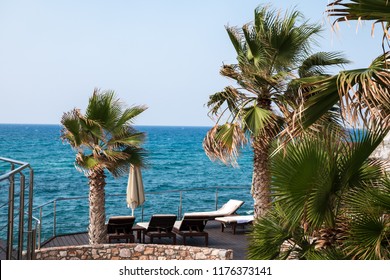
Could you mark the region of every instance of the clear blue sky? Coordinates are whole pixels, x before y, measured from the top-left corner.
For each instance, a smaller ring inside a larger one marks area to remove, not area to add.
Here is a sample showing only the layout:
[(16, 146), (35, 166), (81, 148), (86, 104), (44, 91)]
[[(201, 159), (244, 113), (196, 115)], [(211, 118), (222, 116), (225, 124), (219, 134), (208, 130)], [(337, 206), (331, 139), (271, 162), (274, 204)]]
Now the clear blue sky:
[[(270, 2), (246, 0), (202, 0), (194, 1), (172, 0), (159, 1), (145, 0), (140, 1), (120, 0), (0, 0), (0, 123), (34, 123), (59, 124), (63, 112), (68, 111), (75, 107), (85, 109), (88, 99), (95, 88), (114, 90), (119, 98), (129, 105), (145, 104), (149, 107), (136, 121), (136, 125), (165, 125), (210, 126), (214, 123), (207, 117), (208, 110), (204, 105), (210, 95), (224, 88), (230, 81), (218, 75), (221, 63), (235, 63), (235, 54), (225, 30), (224, 25), (240, 26), (253, 20), (253, 11), (258, 5)], [(318, 51), (343, 51), (354, 63), (347, 68), (366, 67), (380, 52), (381, 33), (377, 32), (375, 39), (370, 36), (371, 23), (364, 26), (356, 33), (357, 22), (340, 25), (341, 29), (337, 34), (332, 33), (324, 13), (328, 0), (298, 0), (272, 1), (272, 7), (286, 9), (295, 7), (302, 12), (310, 22), (323, 22), (324, 30)]]

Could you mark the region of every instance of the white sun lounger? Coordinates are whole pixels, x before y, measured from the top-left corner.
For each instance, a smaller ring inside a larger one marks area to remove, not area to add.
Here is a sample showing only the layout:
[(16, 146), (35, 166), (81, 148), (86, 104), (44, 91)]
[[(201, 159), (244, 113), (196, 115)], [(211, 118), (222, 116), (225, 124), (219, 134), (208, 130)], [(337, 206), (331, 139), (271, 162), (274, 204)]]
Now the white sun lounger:
[(252, 215), (246, 215), (242, 216), (237, 215), (233, 216), (228, 216), (215, 218), (215, 220), (221, 222), (221, 231), (223, 232), (225, 227), (229, 224), (232, 228), (233, 232), (234, 235), (236, 232), (236, 227), (238, 224), (241, 225), (251, 224), (253, 222), (254, 218), (254, 216)]
[(228, 202), (223, 205), (220, 209), (213, 211), (199, 212), (195, 212), (185, 213), (184, 215), (188, 217), (189, 216), (200, 216), (205, 217), (210, 220), (212, 220), (218, 217), (221, 217), (233, 215), (244, 203), (244, 201), (230, 199)]

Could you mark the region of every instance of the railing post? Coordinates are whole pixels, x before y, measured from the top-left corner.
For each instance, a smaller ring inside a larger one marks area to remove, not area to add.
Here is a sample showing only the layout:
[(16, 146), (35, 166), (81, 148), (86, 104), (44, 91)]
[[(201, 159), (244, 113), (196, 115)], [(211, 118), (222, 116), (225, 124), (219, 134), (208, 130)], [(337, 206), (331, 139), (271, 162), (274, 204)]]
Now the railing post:
[(53, 205), (53, 236), (56, 236), (56, 200), (54, 200)]
[(218, 187), (216, 187), (215, 200), (215, 208), (217, 211), (218, 207)]
[(36, 242), (36, 229), (32, 230), (32, 245), (33, 245), (31, 249), (30, 259), (33, 260), (35, 259)]
[(14, 175), (12, 175), (9, 179), (10, 184), (9, 193), (8, 215), (8, 223), (7, 236), (7, 240), (6, 259), (9, 259), (8, 260), (12, 259), (13, 243), (13, 237), (14, 217)]
[[(30, 169), (29, 180), (29, 192), (28, 197), (29, 201), (28, 206), (28, 232), (31, 233), (32, 231), (32, 225), (33, 207), (33, 187), (34, 173), (32, 169)], [(29, 233), (27, 239), (27, 248), (31, 248), (33, 242), (32, 237)]]
[(20, 197), (19, 212), (19, 226), (18, 245), (18, 259), (21, 259), (22, 257), (23, 248), (24, 226), (24, 200), (25, 180), (25, 176), (22, 174), (20, 174)]
[(142, 203), (141, 212), (141, 222), (145, 221), (144, 220), (144, 206)]
[(31, 260), (35, 259), (36, 241), (36, 229), (33, 230), (29, 232), (28, 233), (29, 238), (31, 241), (30, 245), (28, 248), (27, 246), (26, 259)]
[(41, 241), (41, 236), (42, 232), (41, 232), (43, 213), (43, 207), (38, 208), (40, 209), (39, 214), (40, 212), (39, 217), (38, 232), (38, 249), (40, 249)]
[(179, 215), (178, 216), (181, 221), (182, 218), (182, 196), (183, 192), (181, 190), (180, 192), (180, 196), (179, 211)]

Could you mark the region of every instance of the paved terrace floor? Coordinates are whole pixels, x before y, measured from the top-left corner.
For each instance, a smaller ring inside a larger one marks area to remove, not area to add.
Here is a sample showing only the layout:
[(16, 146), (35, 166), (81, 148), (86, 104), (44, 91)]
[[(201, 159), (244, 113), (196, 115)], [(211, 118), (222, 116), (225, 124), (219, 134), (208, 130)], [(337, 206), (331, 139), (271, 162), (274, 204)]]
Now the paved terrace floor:
[[(245, 260), (246, 256), (248, 241), (248, 234), (249, 225), (244, 228), (237, 226), (236, 234), (233, 233), (231, 228), (225, 228), (224, 232), (221, 232), (221, 224), (216, 221), (209, 221), (206, 226), (205, 231), (209, 232), (209, 247), (212, 248), (233, 249), (233, 259), (238, 260)], [(79, 234), (74, 234), (58, 236), (43, 245), (42, 248), (77, 245), (84, 245), (88, 244), (88, 238), (87, 233), (77, 233)], [(187, 245), (192, 246), (204, 246), (204, 237), (196, 237), (192, 238), (186, 238)], [(154, 243), (164, 244), (171, 243), (171, 240), (167, 238), (163, 238), (160, 240), (155, 238)], [(177, 244), (182, 244), (182, 238), (177, 234)], [(145, 242), (148, 244), (149, 240), (147, 236)]]

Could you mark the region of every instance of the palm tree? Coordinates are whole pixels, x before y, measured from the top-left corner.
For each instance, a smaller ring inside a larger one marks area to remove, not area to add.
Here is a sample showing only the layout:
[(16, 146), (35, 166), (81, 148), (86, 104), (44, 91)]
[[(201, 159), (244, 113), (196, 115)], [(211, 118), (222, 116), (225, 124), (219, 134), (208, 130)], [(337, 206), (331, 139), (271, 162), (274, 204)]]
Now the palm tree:
[(248, 23), (241, 28), (231, 27), (225, 27), (237, 54), (237, 64), (223, 65), (221, 71), (223, 76), (233, 79), (239, 87), (228, 86), (222, 91), (211, 95), (207, 105), (210, 109), (210, 114), (217, 117), (216, 125), (208, 132), (203, 143), (206, 154), (213, 160), (218, 159), (227, 164), (236, 165), (240, 147), (246, 144), (249, 134), (254, 154), (252, 189), (255, 216), (264, 215), (270, 204), (269, 187), (270, 183), (269, 164), (270, 145), (273, 139), (278, 135), (284, 122), (280, 113), (289, 113), (296, 103), (297, 91), (289, 82), (298, 76), (316, 75), (323, 72), (326, 66), (343, 64), (347, 62), (340, 54), (323, 52), (312, 55), (309, 50), (310, 44), (314, 42), (314, 36), (320, 32), (320, 26), (303, 21), (300, 25), (298, 21), (304, 17), (297, 11), (287, 12), (284, 15), (267, 7), (258, 7), (255, 11), (253, 23)]
[(320, 136), (316, 140), (303, 138), (296, 142), (288, 144), (284, 153), (280, 152), (271, 159), (272, 185), (272, 194), (274, 201), (274, 206), (270, 212), (255, 223), (251, 238), (249, 249), (249, 259), (286, 259), (290, 258), (309, 259), (390, 259), (390, 182), (382, 162), (368, 158), (372, 152), (382, 140), (389, 129), (382, 130), (379, 125), (375, 131), (361, 135), (355, 134), (349, 140), (331, 136), (327, 140)]
[(105, 169), (115, 177), (128, 173), (129, 164), (133, 164), (139, 166), (143, 166), (145, 153), (140, 146), (143, 142), (144, 138), (144, 133), (138, 132), (131, 126), (133, 119), (147, 108), (140, 106), (136, 106), (124, 109), (122, 103), (116, 98), (113, 91), (107, 91), (101, 92), (95, 89), (92, 96), (89, 101), (85, 114), (82, 114), (79, 109), (75, 109), (63, 114), (61, 122), (63, 126), (61, 133), (61, 138), (70, 145), (77, 152), (75, 163), (76, 168), (84, 172), (89, 180), (89, 216), (90, 220), (88, 234), (89, 232), (89, 244), (96, 244), (104, 243), (106, 238), (105, 219)]
[(296, 111), (295, 119), (301, 121), (301, 125), (294, 124), (286, 133), (295, 136), (315, 122), (325, 112), (336, 103), (340, 102), (340, 107), (342, 111), (344, 119), (354, 123), (362, 121), (368, 125), (371, 121), (379, 118), (385, 120), (385, 126), (390, 120), (390, 95), (389, 91), (390, 75), (388, 69), (390, 53), (386, 48), (389, 44), (390, 10), (390, 2), (386, 0), (353, 0), (347, 1), (337, 0), (328, 5), (327, 13), (331, 17), (336, 17), (333, 23), (335, 25), (343, 21), (359, 20), (371, 21), (375, 24), (380, 24), (383, 29), (383, 39), (382, 43), (383, 51), (367, 68), (342, 71), (336, 75), (329, 77), (319, 77), (316, 79), (304, 79), (300, 81), (312, 90), (308, 92), (312, 97), (306, 99), (304, 103), (301, 105), (301, 109)]

